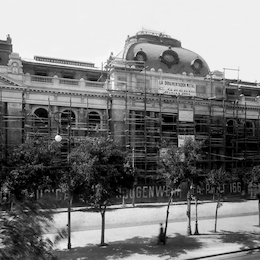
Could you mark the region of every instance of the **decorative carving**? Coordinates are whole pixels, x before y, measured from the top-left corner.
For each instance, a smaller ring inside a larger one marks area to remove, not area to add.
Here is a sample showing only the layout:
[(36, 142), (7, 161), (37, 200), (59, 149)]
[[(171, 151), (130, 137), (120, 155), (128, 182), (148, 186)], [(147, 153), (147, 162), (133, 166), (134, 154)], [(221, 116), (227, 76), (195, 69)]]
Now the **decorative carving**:
[(58, 99), (58, 94), (56, 92), (54, 95), (54, 101), (57, 101)]
[(22, 69), (23, 67), (22, 63), (21, 58), (18, 53), (11, 53), (9, 56), (8, 68), (8, 72), (14, 74), (21, 74), (23, 73)]
[(7, 43), (11, 44), (12, 42), (12, 37), (11, 39), (10, 34), (8, 34), (7, 37), (6, 42), (7, 40)]

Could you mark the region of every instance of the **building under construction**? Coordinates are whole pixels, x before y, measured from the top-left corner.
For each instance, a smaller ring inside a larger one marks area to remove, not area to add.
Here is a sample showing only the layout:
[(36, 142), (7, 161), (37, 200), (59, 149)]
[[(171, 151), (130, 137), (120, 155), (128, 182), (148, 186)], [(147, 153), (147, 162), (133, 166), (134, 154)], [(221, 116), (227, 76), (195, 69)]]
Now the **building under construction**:
[[(260, 134), (259, 124), (260, 108), (260, 86), (256, 83), (244, 82), (237, 77), (236, 79), (225, 79), (225, 70), (211, 72), (205, 60), (197, 54), (182, 47), (181, 42), (161, 33), (149, 31), (142, 31), (126, 39), (124, 50), (118, 57), (111, 54), (101, 70), (92, 63), (36, 56), (31, 60), (21, 58), (19, 54), (12, 52), (12, 42), (10, 37), (0, 43), (0, 94), (1, 112), (0, 116), (1, 150), (1, 158), (4, 160), (8, 150), (34, 135), (48, 135), (52, 141), (58, 132), (63, 136), (70, 137), (71, 142), (76, 143), (88, 136), (100, 134), (110, 135), (132, 154), (131, 164), (140, 171), (138, 191), (135, 195), (140, 201), (155, 201), (167, 195), (167, 189), (152, 189), (154, 182), (153, 176), (157, 175), (157, 162), (162, 148), (162, 141), (166, 139), (180, 146), (187, 136), (204, 141), (205, 155), (200, 165), (205, 173), (212, 169), (223, 168), (232, 173), (241, 175), (253, 166), (259, 164)], [(241, 193), (241, 181), (238, 180), (227, 187), (228, 193)], [(205, 193), (210, 191), (205, 189)]]

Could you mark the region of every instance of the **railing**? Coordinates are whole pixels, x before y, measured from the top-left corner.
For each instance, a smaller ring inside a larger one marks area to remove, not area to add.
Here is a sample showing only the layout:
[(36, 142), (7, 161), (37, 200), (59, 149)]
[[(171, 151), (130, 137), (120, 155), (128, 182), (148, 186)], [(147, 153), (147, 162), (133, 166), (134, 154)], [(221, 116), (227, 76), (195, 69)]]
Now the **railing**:
[(31, 75), (31, 81), (38, 82), (52, 83), (53, 82), (53, 78), (51, 77), (39, 76)]
[(57, 76), (53, 77), (40, 76), (36, 75), (26, 75), (27, 79), (26, 80), (28, 83), (33, 82), (43, 83), (47, 83), (55, 85), (58, 84), (70, 86), (88, 87), (99, 88), (103, 88), (105, 83), (106, 82), (101, 82), (89, 81), (81, 79), (81, 80), (74, 79), (58, 78)]
[(245, 96), (245, 101), (247, 101), (256, 102), (257, 100), (257, 98), (252, 96)]
[(85, 81), (86, 86), (91, 87), (99, 88), (103, 88), (103, 87), (105, 83), (103, 82), (88, 81)]
[(79, 85), (79, 80), (67, 79), (60, 79), (60, 84), (71, 85)]

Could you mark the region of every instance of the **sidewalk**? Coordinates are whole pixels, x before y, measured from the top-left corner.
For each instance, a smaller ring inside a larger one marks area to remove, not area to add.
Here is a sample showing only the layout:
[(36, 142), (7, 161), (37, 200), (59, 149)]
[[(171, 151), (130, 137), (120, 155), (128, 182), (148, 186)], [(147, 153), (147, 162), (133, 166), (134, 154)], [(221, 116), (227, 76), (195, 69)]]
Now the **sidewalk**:
[[(204, 203), (198, 206), (198, 216), (199, 218), (198, 227), (200, 235), (186, 236), (187, 222), (185, 217), (186, 211), (186, 205), (174, 205), (170, 207), (169, 222), (167, 232), (168, 239), (166, 245), (157, 245), (156, 240), (159, 230), (159, 222), (165, 223), (166, 205), (151, 207), (124, 208), (112, 210), (107, 212), (106, 222), (105, 241), (109, 246), (100, 248), (96, 245), (100, 243), (101, 232), (100, 227), (101, 220), (99, 213), (87, 212), (72, 212), (72, 234), (71, 238), (72, 248), (69, 252), (66, 248), (67, 246), (67, 240), (63, 241), (58, 245), (57, 252), (58, 259), (78, 259), (82, 260), (91, 259), (132, 259), (159, 259), (163, 260), (170, 259), (185, 259), (200, 258), (206, 256), (257, 247), (260, 247), (259, 236), (260, 234), (259, 221), (257, 213), (257, 201), (248, 201), (244, 202), (225, 202), (219, 210), (219, 216), (217, 226), (217, 233), (213, 232), (215, 223), (214, 216), (216, 203)], [(66, 222), (65, 212), (55, 215), (56, 223), (62, 224), (62, 220)], [(192, 208), (193, 217), (192, 222), (192, 230), (194, 233), (194, 205)]]

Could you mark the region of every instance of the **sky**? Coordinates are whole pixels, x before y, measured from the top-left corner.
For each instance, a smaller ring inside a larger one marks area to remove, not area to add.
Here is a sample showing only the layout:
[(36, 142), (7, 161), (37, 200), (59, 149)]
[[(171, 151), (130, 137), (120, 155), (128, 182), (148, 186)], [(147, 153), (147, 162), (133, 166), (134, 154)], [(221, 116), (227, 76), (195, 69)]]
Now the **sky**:
[(0, 21), (0, 40), (6, 40), (7, 33), (11, 35), (13, 46), (13, 52), (19, 53), (22, 58), (33, 59), (34, 55), (49, 57), (89, 62), (95, 63), (95, 67), (101, 67), (107, 60), (111, 52), (115, 55), (120, 54), (123, 50), (126, 39), (128, 35), (132, 36), (143, 29), (153, 30), (164, 33), (182, 42), (182, 47), (190, 50), (200, 55), (208, 64), (211, 71), (218, 70), (225, 73), (226, 78), (238, 78), (242, 80), (251, 82), (260, 81), (260, 0), (72, 0), (1, 0), (0, 6), (1, 10)]

